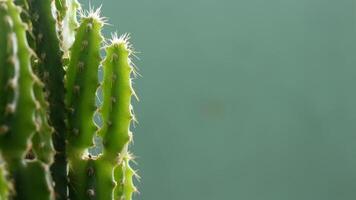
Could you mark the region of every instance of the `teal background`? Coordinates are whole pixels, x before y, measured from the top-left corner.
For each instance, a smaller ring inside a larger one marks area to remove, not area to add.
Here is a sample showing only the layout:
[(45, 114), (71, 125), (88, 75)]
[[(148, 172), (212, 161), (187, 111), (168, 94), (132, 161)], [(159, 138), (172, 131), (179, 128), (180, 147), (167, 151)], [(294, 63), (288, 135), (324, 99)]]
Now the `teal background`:
[[(103, 4), (102, 11), (112, 25), (106, 27), (105, 35), (116, 30), (120, 33), (129, 32), (140, 59), (135, 61), (143, 76), (134, 82), (141, 101), (134, 105), (140, 123), (135, 129), (135, 142), (131, 149), (136, 154), (141, 180), (138, 184), (140, 192), (134, 199), (151, 200), (348, 200), (356, 199), (356, 27), (356, 1), (349, 0), (159, 0), (93, 0), (92, 5)], [(87, 6), (89, 1), (83, 1)]]

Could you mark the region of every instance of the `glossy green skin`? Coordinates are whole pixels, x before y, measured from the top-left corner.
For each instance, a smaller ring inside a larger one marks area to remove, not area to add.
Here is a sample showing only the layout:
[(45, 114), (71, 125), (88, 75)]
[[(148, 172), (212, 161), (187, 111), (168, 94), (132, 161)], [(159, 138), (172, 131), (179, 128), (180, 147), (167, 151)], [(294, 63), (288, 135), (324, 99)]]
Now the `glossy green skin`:
[(104, 123), (102, 128), (99, 133), (103, 138), (103, 155), (105, 159), (113, 163), (117, 161), (119, 155), (130, 140), (131, 134), (129, 130), (130, 124), (133, 117), (130, 110), (131, 98), (133, 91), (131, 85), (130, 75), (132, 71), (132, 68), (129, 63), (129, 50), (126, 48), (124, 43), (114, 43), (106, 48), (106, 53), (107, 55), (103, 63), (104, 79), (102, 85), (104, 103), (101, 109), (102, 118)]
[(115, 167), (114, 172), (114, 177), (115, 181), (117, 184), (115, 188), (114, 189), (114, 199), (124, 199), (131, 200), (133, 195), (137, 190), (135, 186), (134, 187), (133, 179), (136, 175), (136, 173), (131, 167), (129, 161), (130, 163), (130, 158), (128, 157), (124, 157), (122, 161), (119, 165)]
[(43, 200), (54, 200), (54, 192), (51, 186), (51, 181), (49, 174), (50, 174), (48, 166), (45, 165), (39, 161), (30, 161), (26, 162), (20, 162), (13, 166), (10, 170), (10, 172), (14, 178), (15, 188), (16, 193), (13, 195), (15, 200), (26, 200), (30, 199)]
[(102, 42), (101, 29), (103, 24), (95, 18), (83, 18), (78, 29), (75, 41), (71, 49), (70, 55), (71, 59), (68, 67), (66, 79), (66, 87), (67, 91), (66, 98), (66, 105), (71, 112), (68, 113), (68, 126), (69, 128), (67, 153), (69, 161), (69, 197), (73, 200), (79, 200), (92, 198), (87, 188), (87, 164), (91, 164), (90, 159), (86, 160), (81, 160), (85, 150), (93, 145), (93, 138), (97, 128), (93, 121), (93, 117), (96, 110), (95, 103), (95, 93), (98, 87), (98, 68), (100, 64), (100, 47)]
[(34, 95), (38, 102), (38, 106), (36, 110), (35, 117), (36, 124), (38, 124), (38, 128), (35, 133), (32, 139), (32, 149), (37, 159), (49, 165), (52, 164), (55, 152), (52, 141), (52, 136), (54, 131), (52, 127), (49, 125), (47, 115), (48, 106), (48, 102), (46, 102), (45, 97), (43, 91), (43, 85), (38, 79), (34, 85)]
[[(20, 17), (20, 10), (14, 5), (12, 0), (0, 0), (0, 150), (3, 155), (5, 166), (0, 160), (0, 199), (25, 200), (29, 199), (44, 200), (68, 200), (84, 200), (91, 199), (100, 200), (121, 199), (130, 200), (136, 190), (131, 179), (136, 175), (129, 165), (131, 158), (126, 150), (131, 139), (130, 124), (133, 117), (130, 104), (132, 92), (130, 76), (133, 70), (129, 58), (131, 52), (127, 47), (126, 41), (115, 40), (106, 49), (106, 58), (102, 63), (104, 70), (104, 80), (102, 84), (104, 102), (100, 110), (105, 124), (99, 133), (103, 140), (103, 154), (95, 158), (84, 154), (88, 148), (92, 147), (97, 128), (92, 119), (96, 110), (95, 101), (98, 85), (98, 68), (101, 62), (100, 49), (103, 41), (101, 30), (104, 24), (98, 16), (94, 13), (82, 18), (80, 25), (76, 30), (75, 12), (77, 8), (77, 0), (31, 0), (15, 0), (25, 10)], [(73, 45), (68, 40), (64, 49), (65, 43), (58, 35), (69, 34), (76, 35)], [(56, 3), (59, 16), (53, 17), (51, 7)], [(64, 72), (63, 55), (69, 60), (65, 76)], [(68, 11), (61, 5), (73, 5)], [(34, 160), (28, 160), (30, 153), (34, 153)], [(67, 188), (70, 194), (67, 198)], [(66, 26), (68, 31), (63, 31)], [(30, 48), (27, 41), (31, 42)], [(21, 20), (25, 21), (27, 26)]]
[(66, 8), (66, 0), (55, 0), (55, 5), (57, 9), (59, 20), (62, 20), (66, 14), (67, 9)]
[(56, 196), (60, 199), (66, 199), (67, 189), (66, 190), (67, 180), (66, 182), (67, 166), (65, 145), (66, 131), (66, 126), (64, 121), (65, 117), (64, 102), (64, 95), (65, 91), (64, 86), (64, 71), (62, 59), (63, 52), (61, 52), (59, 38), (56, 29), (56, 18), (52, 15), (51, 6), (52, 0), (43, 0), (39, 1), (29, 1), (29, 12), (31, 17), (32, 27), (32, 34), (34, 38), (34, 46), (39, 62), (36, 68), (36, 73), (45, 84), (45, 90), (48, 96), (50, 121), (55, 131), (53, 135), (53, 141), (56, 152), (54, 163), (51, 167), (52, 174), (55, 185)]
[[(133, 179), (136, 175), (136, 173), (131, 167), (129, 163), (130, 161), (130, 159), (126, 158), (125, 160), (124, 158), (123, 171), (124, 176), (123, 181), (123, 195), (124, 199), (131, 200), (134, 193), (135, 192), (137, 192), (137, 190), (135, 186), (134, 187)], [(118, 181), (123, 179), (116, 179)]]
[(1, 157), (0, 160), (0, 199), (4, 200), (7, 199), (8, 199), (10, 191), (11, 185), (7, 179), (6, 177), (8, 176), (5, 166), (4, 162)]
[[(126, 44), (122, 43), (114, 43), (106, 48), (106, 58), (103, 63), (104, 79), (102, 86), (104, 98), (104, 102), (101, 111), (102, 116), (105, 123), (99, 134), (104, 138), (103, 144), (104, 144), (103, 154), (96, 158), (91, 158), (80, 160), (74, 158), (70, 160), (70, 170), (69, 174), (70, 180), (70, 198), (75, 200), (88, 199), (96, 199), (100, 200), (113, 199), (125, 199), (130, 200), (136, 189), (133, 185), (132, 178), (135, 173), (129, 165), (130, 158), (127, 153), (127, 146), (131, 136), (129, 130), (130, 123), (132, 119), (130, 108), (131, 97), (133, 93), (130, 76), (132, 71), (129, 61), (129, 57), (130, 51), (126, 48)], [(116, 123), (109, 123), (110, 120)]]
[(31, 145), (31, 138), (36, 131), (40, 131), (42, 123), (36, 122), (36, 113), (40, 113), (40, 102), (35, 99), (34, 89), (34, 85), (40, 83), (32, 72), (31, 65), (31, 51), (27, 43), (25, 26), (20, 17), (20, 9), (11, 1), (6, 2), (0, 2), (0, 21), (1, 28), (0, 33), (0, 41), (7, 41), (6, 45), (0, 43), (0, 57), (3, 58), (0, 65), (1, 83), (0, 87), (5, 89), (1, 91), (4, 98), (1, 102), (0, 106), (3, 112), (1, 115), (1, 121), (2, 127), (7, 127), (7, 130), (3, 130), (0, 136), (0, 149), (6, 163), (11, 179), (13, 179), (14, 189), (11, 193), (11, 199), (20, 200), (31, 198), (41, 200), (49, 200), (54, 199), (54, 194), (51, 188), (51, 182), (49, 174), (48, 167), (38, 160), (32, 161), (27, 161), (23, 159), (28, 150)]
[(1, 27), (1, 41), (7, 41), (5, 47), (0, 47), (1, 60), (0, 69), (1, 79), (2, 97), (5, 97), (6, 99), (1, 98), (1, 104), (0, 123), (4, 126), (8, 127), (8, 131), (4, 132), (0, 135), (0, 148), (6, 161), (12, 161), (21, 160), (24, 156), (31, 142), (30, 138), (36, 132), (36, 124), (33, 117), (36, 111), (36, 101), (34, 97), (33, 86), (35, 81), (31, 68), (30, 58), (31, 56), (30, 49), (27, 43), (25, 25), (21, 22), (19, 9), (10, 1), (6, 2), (1, 2), (0, 20), (4, 20)]
[(132, 178), (135, 174), (129, 165), (130, 157), (127, 152), (127, 147), (131, 138), (130, 125), (134, 115), (131, 112), (131, 97), (134, 93), (131, 84), (131, 74), (133, 71), (129, 58), (131, 51), (128, 49), (125, 41), (115, 41), (106, 48), (106, 57), (103, 63), (104, 79), (101, 87), (103, 92), (104, 100), (101, 110), (102, 117), (104, 123), (99, 133), (103, 138), (103, 145), (104, 147), (101, 162), (105, 162), (112, 172), (114, 181), (116, 185), (113, 189), (114, 200), (123, 198), (128, 200), (132, 199), (132, 195), (136, 190), (132, 182)]
[(89, 158), (81, 160), (76, 160), (71, 169), (70, 172), (76, 172), (74, 173), (70, 173), (70, 184), (76, 187), (70, 187), (70, 200), (82, 200), (86, 199), (91, 200), (108, 200), (113, 199), (113, 192), (115, 185), (112, 172), (112, 165), (104, 161), (99, 158)]
[(100, 64), (100, 49), (103, 39), (101, 35), (101, 29), (103, 25), (101, 22), (93, 18), (84, 18), (81, 23), (78, 29), (75, 41), (71, 49), (71, 59), (68, 67), (66, 79), (66, 87), (67, 91), (66, 96), (66, 104), (69, 111), (68, 116), (68, 127), (69, 131), (68, 136), (68, 148), (67, 152), (69, 158), (77, 159), (81, 157), (85, 150), (93, 145), (93, 137), (97, 129), (93, 121), (93, 117), (96, 110), (95, 101), (95, 94), (98, 87), (98, 68)]

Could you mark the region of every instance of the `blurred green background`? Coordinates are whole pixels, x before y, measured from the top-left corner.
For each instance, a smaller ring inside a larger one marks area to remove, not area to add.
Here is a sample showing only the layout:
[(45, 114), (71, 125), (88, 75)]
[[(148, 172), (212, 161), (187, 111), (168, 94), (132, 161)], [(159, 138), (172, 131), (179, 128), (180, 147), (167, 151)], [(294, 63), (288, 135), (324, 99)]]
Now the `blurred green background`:
[[(140, 60), (135, 61), (143, 76), (134, 82), (141, 101), (134, 106), (140, 123), (134, 130), (135, 143), (131, 148), (137, 157), (139, 173), (142, 178), (138, 185), (141, 193), (134, 199), (151, 200), (328, 200), (356, 200), (356, 6), (356, 1), (350, 0), (160, 0), (92, 0), (92, 6), (103, 4), (102, 11), (112, 25), (106, 27), (105, 35), (116, 30), (120, 33), (130, 32)], [(87, 6), (88, 0), (81, 0)]]

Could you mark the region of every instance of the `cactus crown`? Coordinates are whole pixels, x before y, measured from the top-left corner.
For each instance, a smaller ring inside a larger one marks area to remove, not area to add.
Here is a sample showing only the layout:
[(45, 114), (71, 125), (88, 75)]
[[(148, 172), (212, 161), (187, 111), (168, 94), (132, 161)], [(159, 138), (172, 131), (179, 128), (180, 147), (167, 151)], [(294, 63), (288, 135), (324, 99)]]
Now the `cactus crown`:
[[(137, 175), (130, 165), (133, 155), (127, 150), (133, 137), (129, 127), (135, 119), (131, 104), (131, 97), (136, 95), (132, 87), (132, 79), (137, 73), (131, 59), (133, 51), (127, 34), (119, 37), (114, 32), (111, 39), (105, 40), (101, 33), (108, 20), (100, 15), (101, 9), (82, 10), (77, 0), (0, 0), (0, 199), (24, 200), (28, 199), (45, 200), (85, 200), (89, 199), (102, 200), (131, 200), (133, 193), (137, 191), (132, 179)], [(101, 137), (102, 145), (102, 154), (92, 156), (87, 150), (93, 147), (95, 137)], [(103, 82), (98, 82), (98, 70), (100, 66), (103, 72)], [(93, 120), (96, 115), (101, 117), (102, 125), (98, 126)], [(97, 106), (96, 99), (99, 90), (102, 95), (102, 102)], [(105, 49), (105, 57), (101, 56), (101, 49)]]

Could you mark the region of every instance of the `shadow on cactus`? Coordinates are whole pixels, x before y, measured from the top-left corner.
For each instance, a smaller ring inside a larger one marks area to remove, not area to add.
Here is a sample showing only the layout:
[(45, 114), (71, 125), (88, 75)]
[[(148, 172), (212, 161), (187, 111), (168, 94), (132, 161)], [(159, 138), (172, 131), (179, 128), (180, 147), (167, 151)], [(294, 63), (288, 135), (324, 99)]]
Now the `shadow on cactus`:
[[(135, 96), (130, 79), (136, 75), (134, 66), (130, 59), (133, 51), (126, 35), (119, 37), (114, 33), (110, 40), (105, 40), (101, 33), (106, 20), (100, 16), (100, 10), (81, 11), (79, 3), (75, 0), (0, 0), (0, 165), (0, 199), (30, 200), (85, 200), (89, 199), (104, 200), (131, 200), (136, 189), (132, 182), (137, 173), (129, 166), (133, 156), (127, 151), (132, 135), (129, 125), (135, 120), (131, 105), (131, 97)], [(95, 137), (101, 138), (101, 154), (93, 155), (87, 152), (93, 147)], [(103, 72), (103, 81), (98, 81), (99, 66)], [(101, 126), (94, 122), (94, 116), (100, 116)], [(102, 97), (102, 102), (96, 103), (98, 92)], [(105, 55), (102, 59), (101, 49), (105, 49)]]

